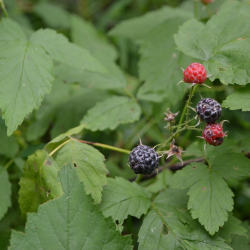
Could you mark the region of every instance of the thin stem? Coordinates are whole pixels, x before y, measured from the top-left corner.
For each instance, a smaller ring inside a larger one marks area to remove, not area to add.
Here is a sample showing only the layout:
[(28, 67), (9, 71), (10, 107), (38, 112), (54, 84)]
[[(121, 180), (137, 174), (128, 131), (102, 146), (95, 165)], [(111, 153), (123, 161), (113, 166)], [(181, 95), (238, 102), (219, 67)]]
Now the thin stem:
[(198, 1), (196, 0), (194, 0), (194, 16), (197, 20), (198, 18)]
[(173, 129), (184, 126), (185, 125), (193, 121), (194, 119), (195, 121), (195, 117), (190, 120), (179, 125), (173, 126), (172, 125), (172, 129)]
[(14, 159), (11, 159), (11, 161), (10, 159), (4, 167), (5, 170), (7, 170), (11, 165), (14, 161)]
[(5, 7), (3, 0), (0, 0), (0, 7), (3, 11), (4, 14), (6, 18), (8, 18), (8, 14)]
[(90, 144), (95, 146), (104, 148), (119, 152), (127, 154), (130, 154), (130, 151), (128, 150), (123, 149), (116, 147), (104, 144), (92, 142), (81, 140), (72, 138), (72, 139), (83, 143)]
[(138, 175), (137, 176), (135, 182), (138, 183), (139, 183), (143, 176), (144, 175), (140, 174)]
[(188, 131), (189, 130), (202, 131), (204, 130), (198, 128), (192, 127), (187, 127)]
[(61, 148), (66, 144), (72, 140), (70, 139), (61, 144), (50, 153), (49, 156), (51, 156), (57, 151)]

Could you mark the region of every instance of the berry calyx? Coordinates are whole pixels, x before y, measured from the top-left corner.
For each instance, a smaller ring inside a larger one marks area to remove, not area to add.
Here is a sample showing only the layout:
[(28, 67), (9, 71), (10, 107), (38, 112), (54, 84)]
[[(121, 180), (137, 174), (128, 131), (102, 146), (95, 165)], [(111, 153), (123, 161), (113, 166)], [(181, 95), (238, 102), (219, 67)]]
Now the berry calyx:
[(200, 118), (204, 122), (213, 124), (214, 123), (221, 117), (222, 111), (221, 105), (215, 100), (210, 98), (204, 98), (197, 104), (196, 109), (197, 114)]
[(200, 0), (203, 4), (208, 5), (210, 3), (214, 1), (215, 0)]
[(183, 77), (184, 82), (196, 84), (203, 84), (207, 78), (206, 70), (204, 66), (202, 64), (198, 63), (192, 63), (184, 70), (183, 75), (184, 73), (184, 79)]
[(136, 174), (151, 174), (159, 165), (159, 159), (158, 155), (154, 149), (148, 146), (142, 144), (133, 149), (129, 155), (129, 163), (130, 167), (134, 172)]
[(209, 144), (214, 146), (218, 146), (222, 144), (224, 140), (223, 138), (227, 135), (226, 132), (224, 134), (222, 126), (220, 124), (216, 123), (217, 124), (207, 124), (202, 133), (203, 137)]

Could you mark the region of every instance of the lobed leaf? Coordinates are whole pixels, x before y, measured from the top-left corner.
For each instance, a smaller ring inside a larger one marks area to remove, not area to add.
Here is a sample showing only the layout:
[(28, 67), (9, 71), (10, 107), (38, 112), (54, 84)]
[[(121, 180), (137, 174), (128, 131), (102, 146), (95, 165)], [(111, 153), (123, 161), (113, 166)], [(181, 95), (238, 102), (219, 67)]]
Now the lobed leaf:
[(104, 163), (102, 162), (105, 160), (103, 155), (97, 150), (91, 146), (87, 145), (88, 144), (81, 143), (75, 140), (71, 140), (71, 141), (61, 148), (58, 152), (55, 157), (55, 161), (58, 165), (61, 169), (61, 167), (70, 163), (76, 168), (76, 171), (79, 178), (84, 184), (86, 194), (91, 194), (95, 203), (100, 203), (101, 199), (101, 195), (103, 188), (103, 186), (107, 184), (107, 180), (106, 176), (108, 172)]
[(8, 178), (8, 172), (3, 168), (5, 167), (0, 166), (0, 205), (0, 220), (3, 218), (6, 213), (8, 209), (11, 205), (11, 184)]
[(135, 182), (130, 182), (120, 177), (114, 178), (116, 179), (108, 178), (108, 185), (104, 188), (102, 200), (100, 207), (103, 213), (106, 217), (110, 216), (116, 221), (123, 222), (127, 217), (129, 215), (135, 216), (139, 219), (142, 214), (146, 214), (151, 204), (149, 197), (144, 189)]
[(244, 85), (250, 82), (249, 60), (250, 58), (250, 31), (250, 23), (248, 19), (248, 15), (250, 8), (248, 4), (235, 1), (236, 2), (226, 3), (225, 5), (218, 14), (213, 16), (205, 25), (195, 19), (191, 19), (181, 26), (177, 35), (175, 35), (175, 40), (179, 50), (190, 56), (204, 61), (204, 65), (207, 70), (207, 74), (212, 76), (208, 77), (213, 82), (217, 77), (223, 84), (235, 84)]
[(132, 250), (132, 242), (130, 236), (121, 236), (111, 218), (105, 218), (102, 214), (97, 205), (93, 205), (91, 197), (86, 195), (83, 185), (80, 181), (75, 169), (72, 164), (63, 166), (59, 174), (59, 180), (62, 184), (63, 191), (63, 195), (40, 206), (37, 213), (28, 214), (27, 222), (24, 233), (12, 231), (10, 250), (16, 250), (20, 249), (31, 250), (35, 249), (39, 250), (45, 249), (49, 250), (60, 249), (101, 249)]
[(37, 150), (33, 155), (29, 156), (24, 166), (22, 176), (19, 183), (20, 187), (19, 194), (19, 202), (21, 211), (24, 216), (29, 212), (36, 212), (39, 205), (44, 203), (61, 195), (63, 191), (61, 185), (57, 180), (57, 175), (59, 170), (58, 166), (51, 156), (48, 155), (48, 153), (42, 150)]
[(188, 194), (189, 196), (188, 209), (190, 209), (193, 219), (198, 218), (199, 221), (212, 236), (218, 231), (220, 226), (223, 226), (224, 222), (228, 220), (228, 211), (232, 211), (233, 207), (233, 200), (232, 198), (234, 195), (231, 190), (223, 179), (221, 175), (213, 168), (210, 169), (209, 167), (203, 164), (199, 163), (193, 163), (182, 170), (177, 172), (174, 176), (173, 187), (183, 189), (190, 187)]
[(140, 107), (135, 100), (125, 97), (120, 97), (116, 96), (102, 102), (97, 103), (94, 107), (90, 109), (86, 115), (82, 118), (81, 124), (86, 124), (86, 128), (90, 129), (92, 131), (109, 129), (114, 130), (119, 124), (123, 124), (135, 122), (135, 121), (139, 120), (141, 113)]

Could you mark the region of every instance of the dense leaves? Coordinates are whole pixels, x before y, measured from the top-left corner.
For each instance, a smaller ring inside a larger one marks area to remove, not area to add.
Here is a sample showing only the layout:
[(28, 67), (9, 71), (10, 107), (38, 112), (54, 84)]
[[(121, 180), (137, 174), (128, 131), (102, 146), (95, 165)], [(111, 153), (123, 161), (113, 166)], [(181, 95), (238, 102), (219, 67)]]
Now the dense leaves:
[(127, 250), (132, 249), (130, 236), (126, 236), (122, 237), (116, 227), (111, 218), (105, 218), (100, 211), (98, 205), (93, 205), (90, 197), (86, 195), (83, 185), (79, 179), (75, 169), (72, 164), (63, 167), (62, 168), (59, 174), (59, 181), (62, 183), (63, 195), (39, 207), (38, 213), (32, 213), (28, 215), (25, 234), (13, 230), (10, 250), (25, 249), (27, 250), (40, 249), (108, 249)]

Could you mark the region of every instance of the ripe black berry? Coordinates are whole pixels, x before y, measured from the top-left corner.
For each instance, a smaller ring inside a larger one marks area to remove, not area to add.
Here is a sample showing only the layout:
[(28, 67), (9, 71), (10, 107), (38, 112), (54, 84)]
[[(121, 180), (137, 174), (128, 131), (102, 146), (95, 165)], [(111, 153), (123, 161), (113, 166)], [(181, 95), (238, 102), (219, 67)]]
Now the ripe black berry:
[(205, 121), (203, 122), (214, 124), (221, 116), (222, 110), (221, 106), (216, 100), (209, 98), (204, 98), (197, 104), (196, 109), (197, 113), (201, 120)]
[(157, 167), (158, 169), (159, 161), (158, 155), (155, 150), (148, 146), (144, 145), (140, 145), (138, 146), (132, 150), (129, 156), (129, 164), (131, 169), (137, 174), (151, 174)]

